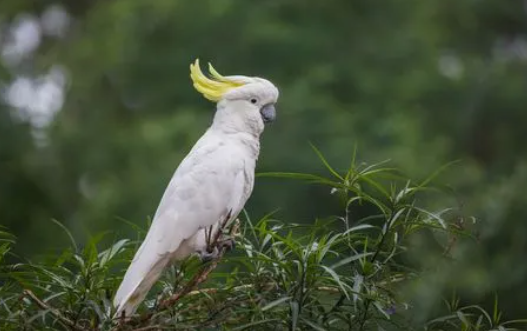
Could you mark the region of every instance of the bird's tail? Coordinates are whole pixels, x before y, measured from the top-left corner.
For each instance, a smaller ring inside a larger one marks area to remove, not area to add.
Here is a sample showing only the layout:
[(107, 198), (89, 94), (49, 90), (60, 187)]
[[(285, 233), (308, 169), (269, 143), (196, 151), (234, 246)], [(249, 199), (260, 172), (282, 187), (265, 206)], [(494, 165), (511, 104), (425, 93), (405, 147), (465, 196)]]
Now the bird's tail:
[(116, 312), (115, 317), (121, 317), (123, 314), (127, 317), (131, 316), (135, 311), (137, 307), (144, 299), (152, 287), (161, 275), (163, 270), (169, 261), (168, 256), (156, 261), (153, 265), (148, 263), (142, 263), (141, 259), (132, 261), (114, 298), (114, 305), (116, 308)]

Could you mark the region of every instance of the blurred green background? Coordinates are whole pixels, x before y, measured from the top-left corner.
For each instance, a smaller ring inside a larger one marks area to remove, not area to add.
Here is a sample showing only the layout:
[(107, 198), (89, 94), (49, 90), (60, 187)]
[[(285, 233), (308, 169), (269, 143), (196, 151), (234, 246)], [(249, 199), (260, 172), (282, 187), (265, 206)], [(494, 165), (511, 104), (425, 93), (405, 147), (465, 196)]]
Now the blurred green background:
[[(124, 219), (145, 228), (175, 167), (210, 123), (214, 107), (191, 88), (188, 65), (196, 58), (212, 62), (222, 74), (260, 75), (273, 81), (281, 89), (277, 120), (264, 134), (258, 171), (322, 172), (322, 167), (308, 143), (316, 145), (336, 168), (345, 170), (356, 145), (360, 161), (372, 163), (389, 159), (412, 178), (423, 178), (451, 160), (461, 160), (441, 176), (437, 184), (451, 188), (454, 206), (476, 217), (480, 226), (480, 241), (463, 249), (458, 262), (443, 271), (425, 287), (434, 294), (449, 286), (461, 286), (469, 298), (490, 299), (497, 290), (503, 308), (510, 317), (526, 317), (527, 288), (527, 193), (527, 1), (453, 0), (421, 1), (322, 0), (220, 1), (134, 0), (86, 1), (3, 0), (0, 4), (0, 82), (2, 97), (0, 108), (0, 223), (19, 237), (15, 252), (26, 258), (65, 247), (69, 238), (50, 220), (55, 218), (67, 226), (80, 241), (102, 231), (111, 231), (114, 239), (133, 235), (134, 230)], [(256, 218), (277, 209), (276, 217), (293, 222), (307, 222), (342, 211), (326, 189), (260, 177), (247, 209)], [(423, 303), (428, 292), (422, 289)]]

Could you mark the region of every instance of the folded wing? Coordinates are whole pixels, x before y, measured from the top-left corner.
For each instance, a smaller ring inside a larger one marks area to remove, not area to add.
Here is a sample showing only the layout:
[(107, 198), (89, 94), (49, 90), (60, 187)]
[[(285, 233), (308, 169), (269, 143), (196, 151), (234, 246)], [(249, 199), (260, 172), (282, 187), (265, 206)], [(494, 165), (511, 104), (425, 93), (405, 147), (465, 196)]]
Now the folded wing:
[[(114, 301), (118, 317), (124, 312), (126, 316), (130, 316), (157, 280), (166, 266), (185, 240), (192, 237), (201, 229), (212, 225), (230, 215), (234, 218), (243, 207), (252, 189), (252, 177), (242, 150), (220, 144), (200, 141), (182, 163), (176, 171), (164, 194), (146, 238), (137, 252), (115, 296)], [(254, 164), (251, 171), (254, 173)]]

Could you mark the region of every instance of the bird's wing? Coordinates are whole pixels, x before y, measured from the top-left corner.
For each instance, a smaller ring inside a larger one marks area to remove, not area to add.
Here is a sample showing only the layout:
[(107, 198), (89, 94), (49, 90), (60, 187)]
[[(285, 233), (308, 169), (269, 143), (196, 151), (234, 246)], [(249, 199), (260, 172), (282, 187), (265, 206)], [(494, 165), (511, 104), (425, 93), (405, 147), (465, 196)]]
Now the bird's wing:
[(184, 239), (190, 238), (201, 228), (210, 226), (226, 217), (230, 213), (240, 211), (248, 196), (247, 191), (245, 159), (242, 150), (234, 146), (226, 145), (215, 139), (209, 139), (198, 143), (176, 171), (164, 194), (148, 233), (144, 241), (135, 256), (114, 299), (114, 303), (120, 313), (123, 309), (129, 316), (135, 309), (136, 305), (142, 301), (150, 288), (155, 282), (170, 259), (170, 254), (176, 251)]

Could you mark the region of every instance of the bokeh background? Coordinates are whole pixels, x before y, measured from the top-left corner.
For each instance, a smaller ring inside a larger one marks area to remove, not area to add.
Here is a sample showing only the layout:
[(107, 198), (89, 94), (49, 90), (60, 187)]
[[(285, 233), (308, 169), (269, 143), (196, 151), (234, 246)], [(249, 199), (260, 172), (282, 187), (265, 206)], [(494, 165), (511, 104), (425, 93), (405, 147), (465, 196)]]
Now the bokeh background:
[[(370, 163), (388, 159), (412, 178), (423, 178), (452, 160), (460, 160), (437, 179), (436, 184), (450, 188), (454, 206), (478, 218), (480, 241), (463, 249), (458, 262), (447, 268), (421, 289), (422, 302), (452, 285), (461, 287), (466, 298), (490, 302), (496, 291), (507, 317), (527, 317), (527, 276), (527, 1), (455, 0), (419, 1), (323, 0), (218, 1), (136, 0), (86, 1), (1, 0), (0, 11), (0, 223), (19, 237), (15, 252), (26, 259), (67, 246), (68, 236), (50, 219), (56, 219), (68, 227), (79, 241), (106, 230), (115, 238), (135, 235), (131, 222), (145, 228), (175, 167), (210, 123), (214, 107), (193, 90), (189, 77), (189, 64), (196, 58), (212, 62), (222, 74), (260, 75), (273, 81), (281, 89), (277, 121), (265, 131), (258, 171), (322, 172), (322, 167), (308, 143), (316, 145), (336, 168), (345, 170), (356, 146), (359, 160)], [(304, 224), (339, 211), (327, 189), (260, 177), (247, 210), (255, 218), (276, 210), (276, 217)]]

